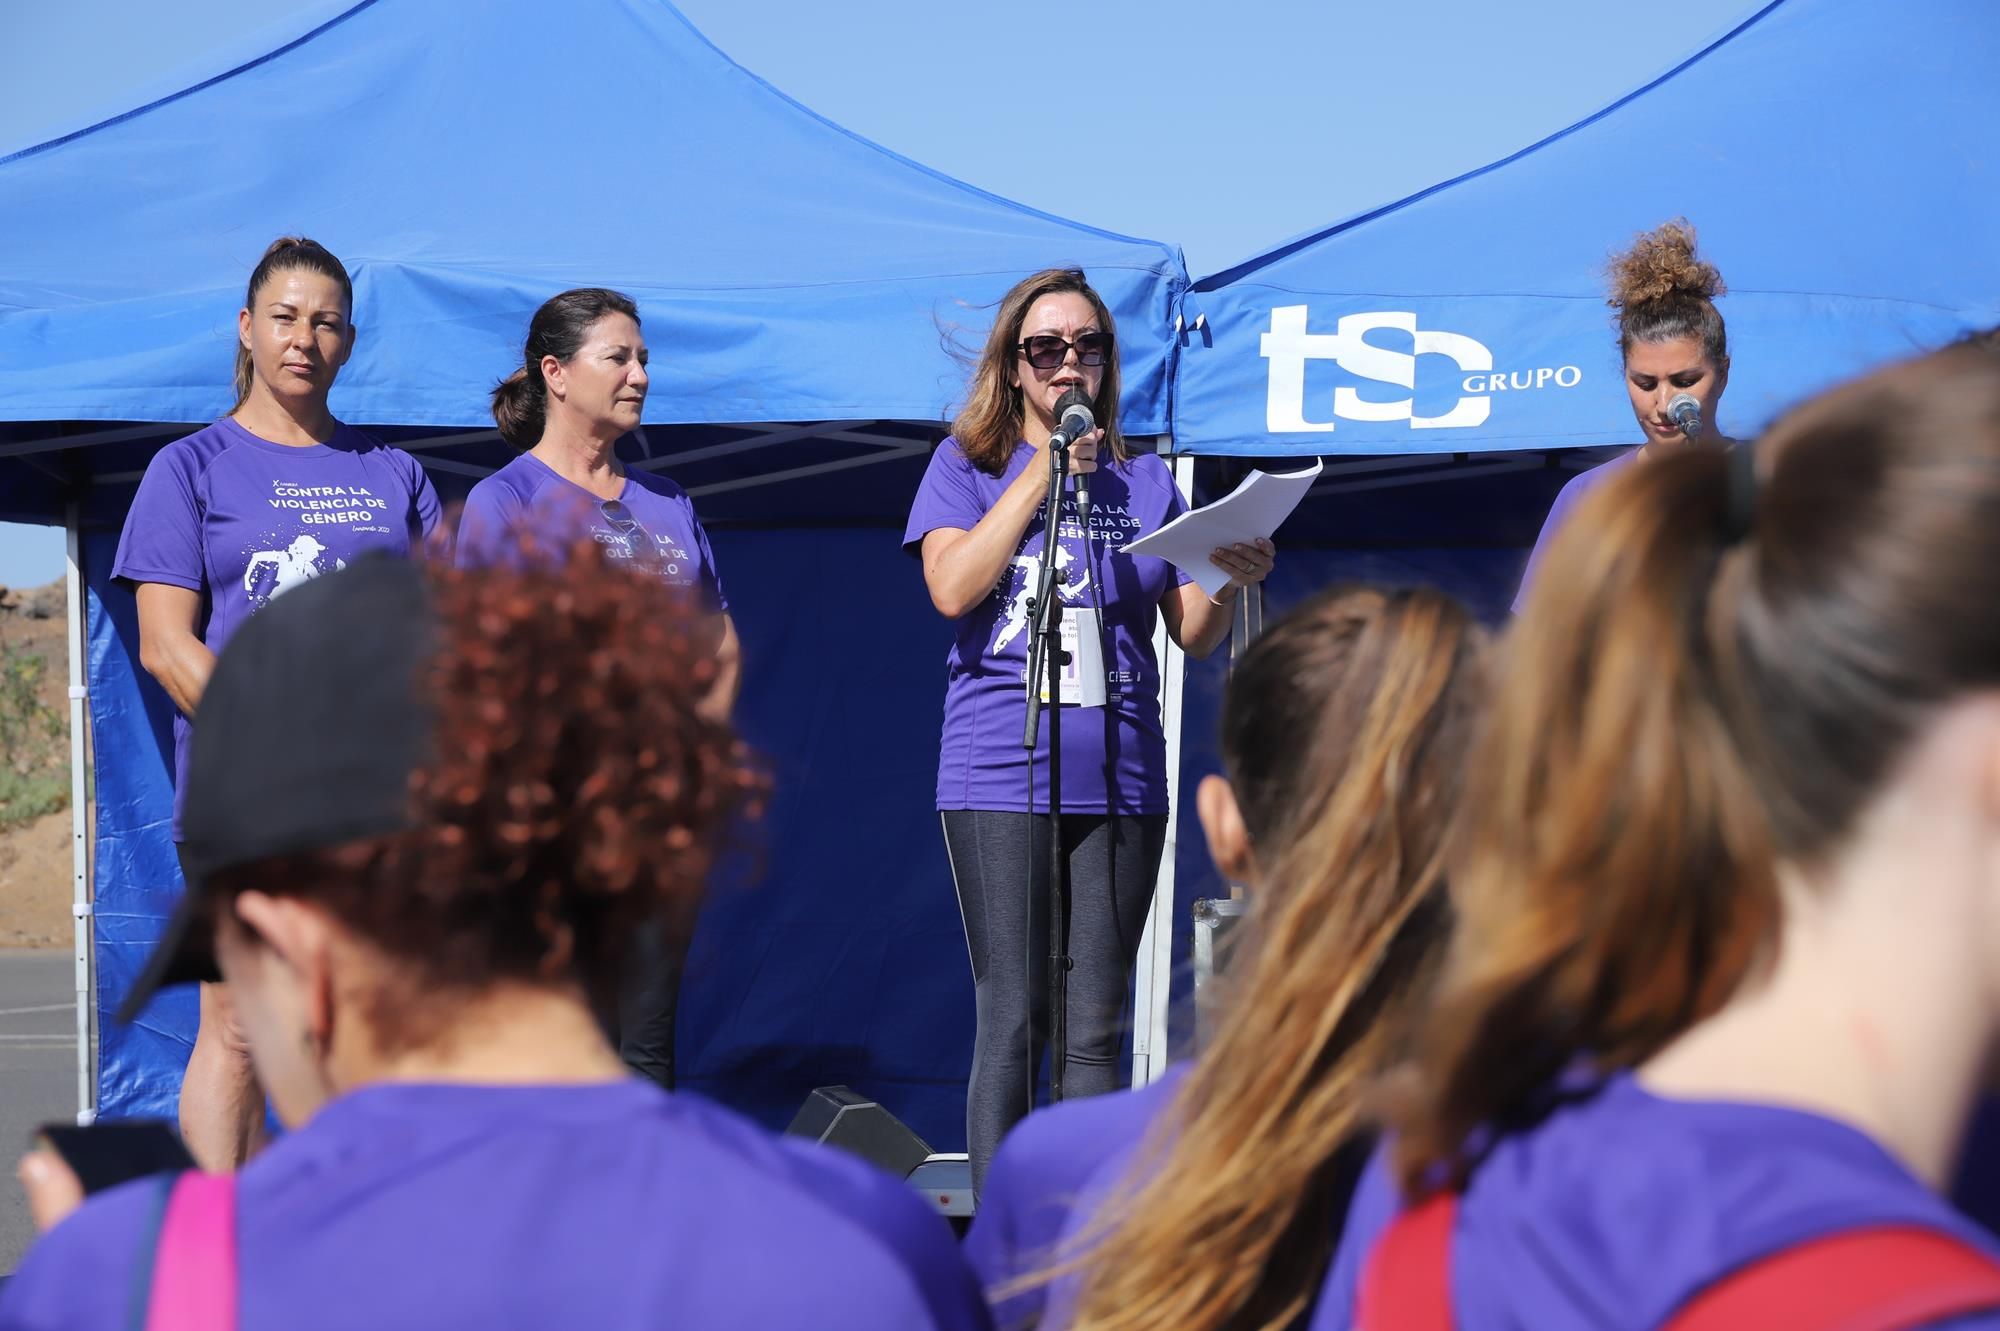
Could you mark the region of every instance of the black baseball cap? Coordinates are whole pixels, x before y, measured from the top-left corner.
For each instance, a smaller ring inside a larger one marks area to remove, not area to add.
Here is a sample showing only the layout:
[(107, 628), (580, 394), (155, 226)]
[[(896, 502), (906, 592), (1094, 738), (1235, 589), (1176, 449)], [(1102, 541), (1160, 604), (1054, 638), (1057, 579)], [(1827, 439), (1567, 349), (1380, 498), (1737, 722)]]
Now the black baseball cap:
[(220, 979), (204, 905), (208, 881), (219, 871), (273, 857), (327, 848), (394, 832), (410, 825), (410, 777), (429, 751), (432, 721), (419, 678), (435, 647), (436, 630), (424, 573), (407, 559), (374, 554), (285, 592), (241, 627), (223, 650), (200, 700), (192, 731), (182, 822), (186, 891), (144, 969), (119, 1008), (118, 1020), (130, 1023), (163, 986)]

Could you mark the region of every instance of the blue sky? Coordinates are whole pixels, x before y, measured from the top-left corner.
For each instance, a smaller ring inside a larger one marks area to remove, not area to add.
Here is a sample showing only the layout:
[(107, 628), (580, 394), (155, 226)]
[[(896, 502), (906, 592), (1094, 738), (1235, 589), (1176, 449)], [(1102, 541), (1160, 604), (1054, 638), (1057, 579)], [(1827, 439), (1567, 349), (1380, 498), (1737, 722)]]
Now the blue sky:
[[(726, 53), (813, 109), (901, 153), (993, 192), (1109, 229), (1182, 244), (1195, 275), (1226, 267), (1277, 242), (1505, 155), (1599, 108), (1761, 7), (1758, 0), (1679, 0), (1672, 8), (1623, 0), (1299, 0), (1098, 0), (1015, 7), (919, 0), (680, 0), (680, 9)], [(132, 86), (164, 91), (179, 70), (298, 33), (348, 5), (342, 0), (274, 6), (267, 0), (52, 0), (9, 7), (0, 59), (0, 152), (122, 109)], [(61, 573), (61, 542), (53, 533), (0, 526), (0, 585), (30, 585)], [(1633, 144), (1672, 170), (1672, 144)]]

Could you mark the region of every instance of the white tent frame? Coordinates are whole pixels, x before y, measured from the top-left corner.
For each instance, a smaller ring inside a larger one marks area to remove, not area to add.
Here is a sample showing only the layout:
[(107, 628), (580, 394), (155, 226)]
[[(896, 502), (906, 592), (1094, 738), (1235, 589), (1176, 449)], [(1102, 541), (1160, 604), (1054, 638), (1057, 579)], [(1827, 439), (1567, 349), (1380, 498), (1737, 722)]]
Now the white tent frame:
[(87, 1126), (95, 1120), (96, 1092), (94, 1045), (94, 905), (90, 832), (87, 735), (86, 606), (81, 561), (81, 527), (78, 506), (73, 500), (65, 509), (66, 565), (65, 583), (68, 648), (68, 682), (71, 782), (73, 962), (76, 1009), (77, 1071), (77, 1123)]

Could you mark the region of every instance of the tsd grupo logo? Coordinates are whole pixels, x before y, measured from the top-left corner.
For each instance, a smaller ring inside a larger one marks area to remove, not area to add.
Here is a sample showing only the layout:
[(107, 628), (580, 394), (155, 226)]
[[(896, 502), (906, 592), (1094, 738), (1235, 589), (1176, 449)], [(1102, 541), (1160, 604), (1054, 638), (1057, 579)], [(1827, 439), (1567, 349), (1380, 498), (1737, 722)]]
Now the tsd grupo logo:
[[(1407, 421), (1412, 429), (1474, 428), (1488, 420), (1493, 393), (1577, 387), (1583, 371), (1574, 365), (1496, 372), (1489, 347), (1463, 334), (1418, 328), (1416, 314), (1402, 311), (1367, 312), (1341, 316), (1333, 333), (1308, 332), (1308, 305), (1291, 305), (1272, 308), (1269, 331), (1260, 336), (1260, 355), (1268, 360), (1267, 429), (1273, 433), (1332, 432), (1338, 419), (1366, 422)], [(1306, 365), (1313, 360), (1333, 361), (1352, 376), (1404, 389), (1408, 395), (1400, 399), (1370, 400), (1349, 385), (1333, 389), (1330, 419), (1310, 419), (1306, 397)], [(1459, 368), (1461, 395), (1450, 409), (1431, 416), (1414, 411), (1417, 359), (1426, 354), (1446, 356)], [(1410, 336), (1413, 350), (1406, 351), (1369, 344), (1365, 335), (1376, 330), (1392, 330)]]

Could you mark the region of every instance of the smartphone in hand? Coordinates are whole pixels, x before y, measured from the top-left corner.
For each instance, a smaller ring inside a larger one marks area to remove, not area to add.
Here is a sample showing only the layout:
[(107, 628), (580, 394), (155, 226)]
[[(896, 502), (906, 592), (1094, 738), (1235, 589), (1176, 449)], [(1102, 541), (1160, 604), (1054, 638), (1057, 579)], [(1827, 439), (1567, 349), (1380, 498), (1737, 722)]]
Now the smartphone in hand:
[(36, 1132), (36, 1145), (56, 1155), (76, 1174), (86, 1196), (157, 1173), (182, 1171), (197, 1167), (173, 1124), (160, 1118), (97, 1123), (88, 1126), (45, 1124)]

